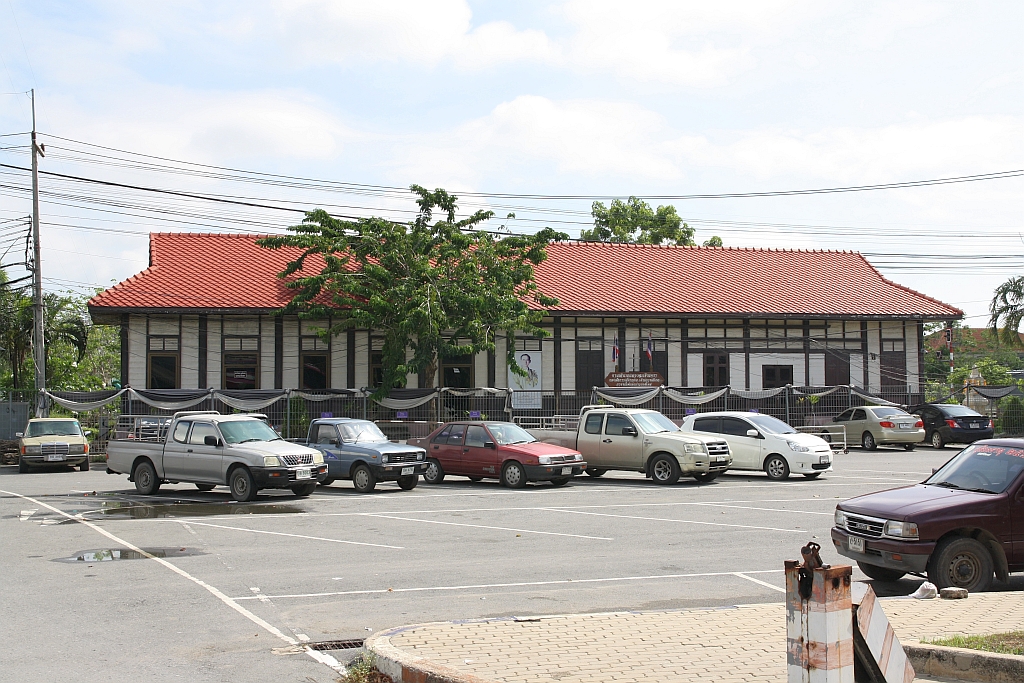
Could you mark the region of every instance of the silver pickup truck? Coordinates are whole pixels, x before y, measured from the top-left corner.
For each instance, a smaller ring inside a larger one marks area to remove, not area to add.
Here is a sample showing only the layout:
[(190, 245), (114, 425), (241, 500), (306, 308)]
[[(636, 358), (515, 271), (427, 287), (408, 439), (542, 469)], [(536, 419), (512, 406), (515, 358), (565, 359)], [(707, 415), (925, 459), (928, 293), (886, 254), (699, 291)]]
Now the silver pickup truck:
[(600, 477), (608, 470), (642, 471), (657, 484), (675, 484), (681, 476), (693, 477), (702, 483), (712, 481), (731, 466), (732, 458), (728, 444), (724, 439), (693, 433), (681, 433), (678, 426), (662, 414), (652, 410), (598, 406), (586, 406), (579, 417), (539, 418), (540, 424), (532, 425), (524, 419), (520, 422), (539, 441), (559, 445), (579, 451), (587, 462), (587, 475)]
[(228, 485), (235, 501), (252, 501), (261, 488), (289, 488), (298, 497), (309, 496), (327, 476), (327, 466), (320, 451), (283, 440), (265, 421), (249, 415), (223, 415), (215, 411), (190, 411), (175, 413), (173, 417), (153, 416), (120, 416), (115, 437), (107, 443), (107, 473), (128, 474), (139, 492), (145, 495), (155, 494), (163, 483), (192, 483), (203, 492), (220, 485)]

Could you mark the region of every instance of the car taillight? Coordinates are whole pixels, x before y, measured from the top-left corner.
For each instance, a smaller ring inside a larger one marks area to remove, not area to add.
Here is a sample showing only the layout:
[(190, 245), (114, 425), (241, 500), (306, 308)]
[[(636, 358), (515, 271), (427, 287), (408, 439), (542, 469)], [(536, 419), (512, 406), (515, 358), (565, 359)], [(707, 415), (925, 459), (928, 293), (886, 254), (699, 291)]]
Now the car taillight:
[(956, 421), (952, 419), (948, 419), (945, 421), (948, 426), (952, 429), (958, 428), (958, 425)]
[(895, 426), (894, 422), (888, 421), (882, 421), (879, 423), (881, 427), (886, 428), (894, 428)]
[(994, 420), (990, 419), (989, 418), (988, 424), (988, 428), (990, 428), (994, 429)]
[(917, 428), (923, 428), (924, 426), (924, 424), (922, 420), (918, 420), (915, 424), (914, 427)]

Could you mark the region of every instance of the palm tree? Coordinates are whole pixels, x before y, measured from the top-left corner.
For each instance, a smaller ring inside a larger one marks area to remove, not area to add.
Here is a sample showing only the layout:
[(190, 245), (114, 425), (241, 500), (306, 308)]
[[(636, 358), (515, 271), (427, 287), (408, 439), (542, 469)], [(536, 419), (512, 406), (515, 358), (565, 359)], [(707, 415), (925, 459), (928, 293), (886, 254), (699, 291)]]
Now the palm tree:
[(1010, 346), (1021, 346), (1019, 331), (1021, 325), (1024, 320), (1024, 276), (1011, 278), (997, 287), (990, 305), (990, 324), (1000, 340)]

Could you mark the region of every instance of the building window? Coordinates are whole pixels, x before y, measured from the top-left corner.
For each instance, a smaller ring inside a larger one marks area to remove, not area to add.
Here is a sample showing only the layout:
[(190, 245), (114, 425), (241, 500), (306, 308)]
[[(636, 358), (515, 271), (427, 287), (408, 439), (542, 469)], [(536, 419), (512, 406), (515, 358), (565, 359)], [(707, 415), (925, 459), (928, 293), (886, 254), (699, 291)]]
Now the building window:
[(728, 354), (722, 353), (706, 353), (704, 357), (704, 382), (705, 386), (714, 387), (723, 387), (729, 385), (729, 373)]
[(647, 351), (648, 338), (645, 337), (640, 339), (640, 372), (655, 372), (659, 373), (664, 381), (667, 381), (668, 373), (668, 355), (667, 342), (663, 340), (656, 340), (652, 342), (652, 359), (648, 360)]
[(233, 390), (259, 389), (259, 336), (226, 335), (222, 339), (222, 385), (224, 389)]
[(329, 342), (319, 336), (302, 336), (300, 340), (300, 388), (313, 390), (326, 389), (330, 386), (329, 377)]
[(782, 387), (793, 383), (793, 365), (762, 365), (762, 388), (766, 389)]
[(470, 353), (466, 355), (456, 356), (443, 359), (442, 366), (442, 378), (443, 382), (442, 386), (456, 388), (470, 388), (474, 386), (473, 381), (473, 357)]
[(575, 368), (576, 392), (591, 392), (594, 386), (604, 386), (604, 372), (605, 362), (602, 338), (576, 338), (576, 364)]
[(147, 388), (152, 389), (172, 389), (179, 388), (179, 338), (175, 336), (149, 336), (148, 341)]

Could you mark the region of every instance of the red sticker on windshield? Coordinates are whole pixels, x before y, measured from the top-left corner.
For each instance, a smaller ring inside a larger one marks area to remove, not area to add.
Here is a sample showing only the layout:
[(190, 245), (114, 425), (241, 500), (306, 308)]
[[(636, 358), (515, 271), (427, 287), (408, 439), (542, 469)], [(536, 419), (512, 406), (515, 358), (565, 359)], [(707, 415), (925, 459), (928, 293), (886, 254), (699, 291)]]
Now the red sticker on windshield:
[(1015, 457), (1024, 458), (1024, 449), (1008, 447), (1004, 447), (991, 445), (975, 445), (972, 450), (972, 454), (1000, 456), (1002, 455)]

